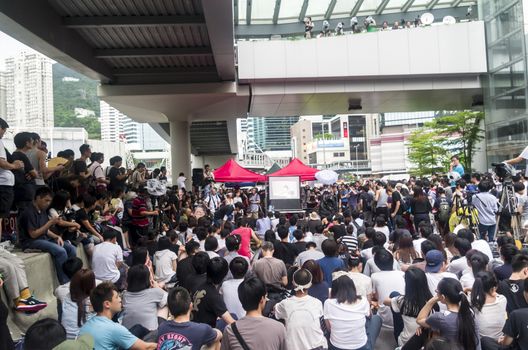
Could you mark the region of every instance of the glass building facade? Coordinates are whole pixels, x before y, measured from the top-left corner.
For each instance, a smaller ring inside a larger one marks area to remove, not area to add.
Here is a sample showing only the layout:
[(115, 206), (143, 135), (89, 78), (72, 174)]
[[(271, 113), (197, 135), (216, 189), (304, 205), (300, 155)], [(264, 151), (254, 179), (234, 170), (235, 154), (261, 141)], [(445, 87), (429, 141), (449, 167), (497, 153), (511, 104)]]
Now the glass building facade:
[(486, 119), (486, 142), (488, 163), (497, 162), (516, 156), (528, 145), (528, 113), (526, 104), (527, 94), (527, 60), (526, 43), (528, 31), (528, 0), (479, 0), (479, 18), (485, 21), (488, 64), (488, 74), (483, 78), (484, 94), (484, 108)]
[(252, 117), (248, 118), (248, 137), (251, 138), (250, 143), (254, 142), (262, 151), (287, 151), (291, 150), (291, 142), (290, 127), (299, 120), (299, 116), (290, 116), (286, 117)]

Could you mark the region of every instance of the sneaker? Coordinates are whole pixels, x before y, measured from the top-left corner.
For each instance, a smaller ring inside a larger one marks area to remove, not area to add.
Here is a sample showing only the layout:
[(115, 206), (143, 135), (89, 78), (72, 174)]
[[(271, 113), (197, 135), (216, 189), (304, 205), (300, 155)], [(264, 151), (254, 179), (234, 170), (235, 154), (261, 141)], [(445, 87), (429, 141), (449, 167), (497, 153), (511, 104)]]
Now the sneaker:
[(38, 300), (32, 296), (30, 298), (26, 299), (20, 299), (18, 303), (15, 308), (16, 311), (31, 313), (37, 312), (47, 307), (47, 303)]

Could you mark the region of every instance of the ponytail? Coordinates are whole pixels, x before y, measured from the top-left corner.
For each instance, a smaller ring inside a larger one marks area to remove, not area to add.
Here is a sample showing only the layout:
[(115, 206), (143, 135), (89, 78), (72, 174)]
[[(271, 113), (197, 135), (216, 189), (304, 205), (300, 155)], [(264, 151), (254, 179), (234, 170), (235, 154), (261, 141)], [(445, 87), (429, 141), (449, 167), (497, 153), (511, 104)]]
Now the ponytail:
[(459, 344), (466, 350), (476, 350), (478, 343), (478, 337), (476, 330), (474, 315), (466, 295), (463, 291), (461, 283), (457, 280), (453, 278), (443, 278), (438, 285), (438, 292), (442, 295), (452, 304), (459, 304), (457, 339)]
[(475, 281), (472, 288), (471, 297), (471, 304), (476, 310), (481, 311), (485, 303), (486, 294), (491, 294), (492, 289), (497, 287), (498, 285), (497, 279), (493, 273), (486, 271), (475, 274)]
[(472, 350), (476, 350), (478, 343), (474, 315), (466, 295), (462, 290), (460, 293), (460, 302), (458, 316), (458, 342), (462, 345), (464, 349)]

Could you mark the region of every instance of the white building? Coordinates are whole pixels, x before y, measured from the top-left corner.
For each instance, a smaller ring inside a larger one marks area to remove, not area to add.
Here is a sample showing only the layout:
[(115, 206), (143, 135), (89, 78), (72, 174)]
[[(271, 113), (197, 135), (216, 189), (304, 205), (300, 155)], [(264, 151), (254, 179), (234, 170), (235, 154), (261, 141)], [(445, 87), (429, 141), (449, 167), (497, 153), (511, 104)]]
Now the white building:
[(123, 119), (127, 117), (116, 109), (112, 107), (104, 101), (100, 101), (100, 112), (101, 134), (101, 140), (105, 141), (118, 142), (123, 141), (124, 134), (123, 133)]
[(0, 71), (0, 118), (2, 118), (6, 119), (7, 117), (7, 93), (6, 76), (6, 72), (2, 71)]
[(19, 127), (29, 130), (40, 127), (49, 128), (54, 126), (53, 93), (52, 70), (52, 60), (36, 52), (28, 52), (22, 51), (15, 56), (5, 59), (7, 96), (6, 100), (7, 108), (6, 114), (8, 123), (12, 127)]

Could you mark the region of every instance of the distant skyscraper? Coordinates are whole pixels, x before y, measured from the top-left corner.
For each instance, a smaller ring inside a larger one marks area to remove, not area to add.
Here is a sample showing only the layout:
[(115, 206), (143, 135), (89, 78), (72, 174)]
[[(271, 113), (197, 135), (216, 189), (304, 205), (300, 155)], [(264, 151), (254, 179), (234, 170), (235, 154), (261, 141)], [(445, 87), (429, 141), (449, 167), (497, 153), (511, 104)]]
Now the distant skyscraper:
[(263, 151), (291, 151), (291, 142), (290, 127), (296, 123), (299, 119), (299, 116), (289, 117), (251, 117), (247, 119), (247, 128), (248, 148), (253, 151), (257, 146)]
[(6, 71), (5, 75), (6, 95), (6, 110), (7, 120), (11, 128), (18, 128), (27, 130), (53, 127), (54, 123), (53, 96), (52, 67), (52, 61), (48, 58), (38, 53), (34, 52), (29, 53), (23, 51), (12, 57), (7, 58), (5, 61)]
[(0, 118), (7, 119), (7, 93), (6, 76), (6, 72), (2, 71), (0, 71)]
[(126, 141), (129, 149), (136, 151), (162, 151), (166, 149), (166, 142), (153, 130), (151, 126), (145, 123), (138, 123), (132, 120), (118, 110), (112, 107), (104, 101), (100, 101), (100, 105), (101, 139), (105, 141), (119, 142), (120, 141)]

